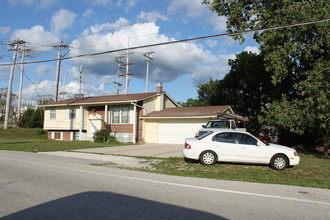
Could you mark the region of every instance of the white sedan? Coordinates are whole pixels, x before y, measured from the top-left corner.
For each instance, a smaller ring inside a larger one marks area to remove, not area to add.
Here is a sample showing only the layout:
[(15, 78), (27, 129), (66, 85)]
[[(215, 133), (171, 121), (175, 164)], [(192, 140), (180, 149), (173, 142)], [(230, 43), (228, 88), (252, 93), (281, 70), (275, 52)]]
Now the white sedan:
[(300, 158), (297, 154), (296, 150), (281, 145), (264, 143), (249, 133), (247, 132), (228, 130), (212, 132), (194, 138), (189, 138), (185, 139), (185, 145), (182, 151), (185, 158), (196, 160), (199, 160), (202, 165), (212, 165), (218, 162), (250, 163), (259, 164), (269, 164), (274, 170), (284, 170), (286, 167), (291, 166), (298, 165), (300, 161)]

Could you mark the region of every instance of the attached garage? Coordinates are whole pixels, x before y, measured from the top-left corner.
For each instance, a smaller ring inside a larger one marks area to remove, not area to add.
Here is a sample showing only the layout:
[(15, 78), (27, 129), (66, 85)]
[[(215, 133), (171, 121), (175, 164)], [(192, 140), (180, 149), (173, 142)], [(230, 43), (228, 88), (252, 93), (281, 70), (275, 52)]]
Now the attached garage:
[(148, 114), (140, 118), (143, 120), (143, 138), (144, 142), (149, 143), (178, 144), (183, 144), (185, 138), (194, 137), (198, 130), (211, 119), (222, 117), (226, 118), (233, 117), (234, 113), (230, 106), (207, 106), (203, 107), (190, 107), (168, 108), (161, 111), (156, 111)]
[(160, 120), (158, 124), (158, 143), (165, 143), (176, 144), (180, 143), (184, 144), (184, 139), (187, 138), (194, 137), (197, 132), (201, 127), (202, 129), (202, 125), (207, 123), (209, 119), (180, 119), (178, 120)]

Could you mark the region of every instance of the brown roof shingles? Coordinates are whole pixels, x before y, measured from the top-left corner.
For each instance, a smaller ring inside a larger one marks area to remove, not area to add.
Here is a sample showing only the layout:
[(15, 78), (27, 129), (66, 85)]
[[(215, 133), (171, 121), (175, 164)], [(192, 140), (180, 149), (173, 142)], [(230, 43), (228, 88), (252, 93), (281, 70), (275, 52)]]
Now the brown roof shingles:
[(216, 116), (219, 114), (224, 113), (227, 109), (231, 109), (229, 105), (224, 105), (226, 106), (211, 106), (191, 107), (187, 107), (171, 108), (167, 108), (163, 110), (159, 111), (152, 112), (142, 117), (144, 118), (148, 118), (167, 117), (185, 117), (210, 116)]
[(154, 93), (146, 93), (126, 94), (120, 95), (100, 96), (90, 97), (76, 98), (68, 99), (49, 103), (45, 104), (39, 106), (43, 107), (52, 106), (71, 105), (96, 104), (122, 102), (138, 101), (141, 100), (160, 94), (156, 92), (152, 92)]

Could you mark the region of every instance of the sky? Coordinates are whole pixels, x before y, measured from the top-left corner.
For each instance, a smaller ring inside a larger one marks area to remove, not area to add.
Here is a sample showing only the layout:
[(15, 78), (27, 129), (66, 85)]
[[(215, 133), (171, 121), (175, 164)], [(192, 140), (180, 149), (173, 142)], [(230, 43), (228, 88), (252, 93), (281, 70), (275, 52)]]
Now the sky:
[[(85, 97), (116, 94), (116, 83), (118, 76), (118, 64), (115, 59), (128, 53), (126, 48), (130, 48), (226, 33), (226, 17), (220, 16), (201, 3), (201, 0), (63, 0), (0, 0), (0, 88), (8, 88), (11, 65), (3, 65), (12, 63), (14, 52), (9, 44), (16, 39), (26, 40), (25, 49), (31, 49), (25, 58), (26, 62), (53, 60), (57, 58), (58, 52), (56, 46), (61, 41), (66, 47), (61, 48), (61, 57), (75, 57), (61, 61), (59, 92), (66, 92), (66, 95), (59, 95), (59, 99), (71, 98), (80, 93), (80, 67), (83, 73), (81, 88)], [(235, 59), (236, 54), (245, 51), (258, 52), (259, 45), (254, 41), (251, 34), (246, 34), (246, 41), (242, 44), (226, 36), (160, 46), (148, 47), (129, 51), (128, 72), (133, 74), (128, 77), (128, 93), (141, 93), (146, 92), (146, 75), (147, 63), (143, 53), (152, 52), (152, 60), (149, 65), (148, 84), (148, 92), (156, 92), (156, 83), (161, 82), (164, 90), (176, 101), (183, 102), (190, 98), (197, 98), (198, 85), (206, 83), (211, 79), (221, 79), (229, 72), (228, 59)], [(22, 104), (34, 104), (39, 97), (54, 96), (57, 61), (49, 61), (24, 65), (22, 93)], [(17, 64), (15, 68), (12, 92), (18, 94), (19, 90), (21, 65)], [(121, 84), (119, 94), (126, 94), (126, 79), (123, 75), (119, 80)], [(78, 57), (76, 56), (104, 52), (108, 52), (101, 55)], [(119, 74), (124, 75), (126, 71), (125, 65)], [(21, 63), (21, 57), (19, 53), (16, 62)], [(114, 50), (123, 50), (120, 52), (110, 52)], [(121, 61), (126, 64), (126, 57)]]

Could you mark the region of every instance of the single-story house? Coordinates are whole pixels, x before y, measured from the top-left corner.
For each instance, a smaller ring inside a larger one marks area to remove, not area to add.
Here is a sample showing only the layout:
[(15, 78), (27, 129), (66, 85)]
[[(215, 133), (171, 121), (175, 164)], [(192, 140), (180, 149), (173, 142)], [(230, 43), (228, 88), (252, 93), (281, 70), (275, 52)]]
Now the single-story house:
[(190, 137), (194, 137), (195, 133), (206, 123), (211, 119), (219, 117), (236, 117), (230, 106), (187, 107), (182, 107), (176, 102), (163, 90), (161, 85), (157, 87), (157, 92), (89, 97), (75, 98), (39, 105), (45, 109), (44, 120), (44, 129), (48, 131), (48, 138), (55, 140), (93, 140), (93, 134), (102, 128), (102, 121), (109, 125), (110, 129), (116, 136), (119, 141), (125, 142), (168, 143), (182, 144), (185, 138)]

